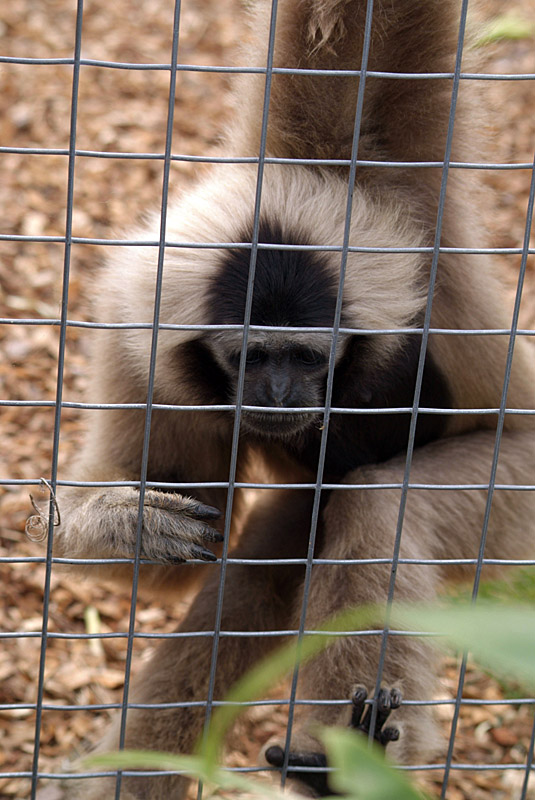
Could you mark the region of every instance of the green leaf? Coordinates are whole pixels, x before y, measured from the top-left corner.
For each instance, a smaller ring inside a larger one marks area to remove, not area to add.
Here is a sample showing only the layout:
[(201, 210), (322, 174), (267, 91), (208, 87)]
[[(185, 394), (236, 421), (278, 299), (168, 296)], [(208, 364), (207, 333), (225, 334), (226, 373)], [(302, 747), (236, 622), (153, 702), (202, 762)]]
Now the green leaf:
[(514, 40), (530, 38), (535, 35), (535, 23), (518, 14), (513, 11), (496, 17), (486, 25), (482, 34), (477, 41), (478, 46), (490, 44), (503, 39)]
[(425, 796), (411, 785), (400, 771), (389, 766), (384, 757), (382, 749), (375, 744), (370, 747), (366, 738), (348, 729), (338, 728), (327, 728), (322, 731), (321, 737), (325, 744), (329, 762), (336, 770), (330, 776), (330, 784), (334, 790), (356, 800), (422, 800)]
[(151, 751), (124, 750), (94, 755), (84, 759), (83, 766), (99, 768), (126, 769), (130, 770), (143, 769), (166, 770), (176, 770), (184, 773), (188, 777), (197, 779), (206, 784), (222, 789), (245, 792), (249, 795), (276, 800), (286, 800), (278, 790), (255, 779), (217, 767), (213, 768), (203, 756), (175, 755), (165, 752)]
[(529, 687), (535, 687), (535, 608), (527, 606), (504, 606), (494, 603), (481, 602), (474, 607), (462, 607), (456, 606), (444, 608), (398, 607), (393, 611), (393, 621), (401, 626), (423, 630), (441, 632), (451, 644), (470, 651), (476, 660), (507, 678), (514, 677)]

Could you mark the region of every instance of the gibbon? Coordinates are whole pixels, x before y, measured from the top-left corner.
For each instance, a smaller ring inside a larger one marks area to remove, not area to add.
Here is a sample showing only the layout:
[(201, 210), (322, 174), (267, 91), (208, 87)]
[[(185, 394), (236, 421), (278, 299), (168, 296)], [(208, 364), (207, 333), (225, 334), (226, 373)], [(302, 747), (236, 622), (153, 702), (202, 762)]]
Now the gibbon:
[[(323, 490), (314, 556), (353, 563), (318, 564), (312, 568), (306, 627), (312, 629), (347, 607), (387, 601), (401, 490), (373, 486), (403, 481), (411, 415), (394, 411), (413, 406), (422, 335), (405, 330), (423, 327), (452, 94), (451, 78), (408, 79), (378, 73), (453, 73), (461, 12), (458, 0), (375, 0), (350, 225), (342, 300), (339, 335), (333, 339), (348, 196), (348, 163), (317, 166), (310, 159), (351, 159), (359, 84), (358, 75), (275, 72), (272, 77), (265, 154), (271, 158), (307, 159), (307, 164), (269, 163), (264, 165), (254, 286), (247, 346), (236, 479), (242, 484), (261, 474), (278, 484), (316, 482), (330, 357), (335, 361), (323, 483), (371, 487)], [(429, 337), (419, 403), (436, 413), (419, 413), (410, 476), (411, 483), (489, 485), (509, 339), (499, 334), (456, 335), (455, 330), (508, 329), (512, 319), (504, 309), (504, 292), (487, 256), (462, 252), (487, 243), (476, 213), (479, 196), (468, 168), (449, 171)], [(228, 406), (237, 402), (258, 170), (256, 163), (215, 164), (194, 190), (169, 204), (167, 242), (235, 244), (229, 248), (166, 247), (159, 323), (216, 328), (159, 330), (153, 402), (165, 406)], [(155, 408), (152, 414), (140, 556), (160, 564), (141, 565), (140, 578), (149, 590), (180, 591), (199, 585), (180, 632), (214, 630), (220, 572), (218, 564), (183, 566), (188, 560), (214, 561), (221, 553), (231, 454), (234, 411)], [(189, 753), (203, 727), (207, 697), (213, 644), (210, 635), (165, 639), (135, 679), (128, 699), (138, 704), (176, 703), (175, 708), (132, 708), (127, 713), (126, 747)], [(254, 632), (298, 629), (305, 571), (301, 564), (231, 563), (227, 567), (221, 630), (243, 634), (220, 639), (215, 682), (216, 700), (283, 636), (254, 636)], [(488, 491), (417, 488), (408, 491), (400, 548), (401, 559), (433, 560), (435, 564), (398, 564), (395, 601), (429, 601), (448, 573), (436, 560), (477, 558)], [(361, 70), (367, 2), (360, 0), (279, 0), (273, 66), (302, 70)], [(55, 555), (73, 558), (131, 557), (135, 553), (139, 490), (127, 486), (63, 487), (57, 496), (62, 520), (55, 532)], [(306, 558), (314, 492), (308, 488), (259, 490), (249, 505), (238, 488), (233, 500), (230, 556), (244, 561)], [(92, 421), (70, 478), (77, 481), (134, 482), (140, 478), (145, 412), (142, 408), (87, 411)], [(146, 403), (152, 330), (137, 328), (96, 330), (89, 399), (98, 403)], [(299, 670), (298, 696), (321, 701), (350, 698), (357, 684), (374, 693), (382, 637), (369, 635), (341, 639)], [(153, 247), (117, 248), (100, 277), (96, 307), (100, 321), (152, 323), (157, 257)], [(382, 724), (400, 701), (433, 698), (434, 658), (420, 639), (393, 635), (388, 640), (375, 736), (385, 743), (398, 734)], [(485, 557), (533, 557), (534, 492), (499, 489), (494, 493)], [(236, 80), (236, 115), (224, 141), (225, 156), (259, 157), (265, 75), (244, 73)], [(499, 485), (534, 484), (534, 422), (528, 415), (506, 414), (496, 480)], [(313, 724), (347, 724), (348, 707), (324, 702), (297, 706), (289, 760), (293, 765), (324, 764)], [(437, 737), (425, 706), (403, 704), (391, 717), (402, 733), (388, 748), (401, 762), (424, 761)], [(476, 82), (460, 81), (451, 159), (473, 161), (480, 121)], [(535, 375), (528, 347), (519, 335), (515, 343), (507, 409), (534, 407)], [(123, 777), (121, 798), (152, 800), (180, 796), (188, 783), (178, 776)], [(270, 4), (253, 5), (247, 65), (266, 64)], [(81, 798), (112, 797), (112, 779), (81, 780)], [(131, 565), (91, 567), (107, 580), (131, 579)], [(280, 740), (265, 748), (266, 761), (280, 766), (286, 745)], [(362, 717), (363, 689), (354, 698), (353, 727), (370, 728)], [(135, 238), (155, 240), (159, 221), (156, 214)], [(200, 484), (186, 496), (157, 484)], [(117, 749), (118, 721), (99, 748)], [(325, 777), (308, 780), (316, 795), (327, 792)], [(340, 409), (377, 409), (376, 413), (343, 413)], [(410, 162), (434, 162), (436, 166), (411, 167)], [(398, 166), (360, 162), (401, 162)]]

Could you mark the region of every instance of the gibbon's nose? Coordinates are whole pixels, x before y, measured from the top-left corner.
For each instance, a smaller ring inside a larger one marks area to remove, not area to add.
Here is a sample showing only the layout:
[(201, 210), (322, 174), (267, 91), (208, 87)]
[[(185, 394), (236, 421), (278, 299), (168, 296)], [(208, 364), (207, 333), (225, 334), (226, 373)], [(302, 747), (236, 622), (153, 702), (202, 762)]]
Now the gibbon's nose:
[(277, 407), (286, 407), (290, 405), (291, 393), (292, 386), (289, 376), (285, 375), (273, 375), (265, 386), (265, 393), (270, 405)]

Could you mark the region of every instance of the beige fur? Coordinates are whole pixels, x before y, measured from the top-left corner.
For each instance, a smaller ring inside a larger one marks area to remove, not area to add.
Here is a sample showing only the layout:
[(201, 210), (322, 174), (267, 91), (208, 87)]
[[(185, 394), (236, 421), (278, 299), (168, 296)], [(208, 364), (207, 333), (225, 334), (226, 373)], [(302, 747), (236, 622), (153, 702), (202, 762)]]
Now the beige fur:
[[(274, 75), (271, 97), (267, 155), (288, 158), (350, 158), (358, 78)], [(451, 81), (386, 80), (368, 76), (359, 159), (443, 161)], [(413, 247), (433, 245), (441, 170), (368, 168), (358, 167), (350, 235), (352, 247)], [(394, 72), (453, 71), (459, 3), (449, 0), (376, 0), (369, 69)], [(366, 3), (362, 0), (279, 0), (275, 66), (359, 69)], [(344, 291), (346, 306), (358, 328), (403, 328), (424, 308), (431, 254), (349, 253)], [(318, 246), (342, 244), (347, 195), (347, 168), (266, 165), (261, 214)], [(214, 412), (155, 410), (152, 421), (148, 479), (194, 482), (227, 481), (233, 419)], [(177, 200), (169, 209), (167, 239), (171, 242), (233, 242), (251, 226), (256, 178), (255, 165), (216, 166), (191, 194)], [(401, 558), (476, 558), (487, 494), (483, 491), (410, 490), (403, 529)], [(81, 557), (130, 556), (134, 547), (137, 492), (120, 488), (64, 489), (59, 494), (62, 523), (56, 532), (56, 555)], [(316, 555), (325, 558), (391, 558), (400, 498), (399, 490), (333, 490), (321, 519)], [(222, 628), (227, 632), (296, 628), (299, 616), (304, 568), (230, 565), (227, 572)], [(503, 310), (504, 294), (487, 257), (451, 254), (441, 256), (431, 325), (446, 328), (508, 328), (511, 315)], [(312, 498), (310, 492), (266, 490), (244, 520), (239, 495), (235, 498), (232, 555), (245, 558), (303, 558), (307, 552)], [(455, 408), (497, 408), (500, 402), (509, 337), (432, 334), (428, 349), (447, 377)], [(445, 438), (415, 451), (410, 479), (416, 483), (489, 483), (497, 415), (450, 415)], [(144, 411), (94, 411), (85, 444), (70, 477), (82, 480), (135, 480), (139, 478)], [(206, 699), (212, 644), (211, 638), (166, 640), (138, 676), (129, 699), (144, 703)], [(102, 402), (145, 402), (151, 331), (96, 331), (91, 400)], [(102, 276), (96, 307), (103, 320), (119, 322), (151, 322), (157, 256), (154, 247), (116, 251)], [(221, 256), (217, 249), (167, 248), (160, 322), (185, 325), (206, 324), (205, 290)], [(299, 696), (325, 699), (347, 697), (356, 682), (374, 688), (380, 636), (345, 639), (300, 671)], [(307, 624), (310, 629), (348, 605), (386, 601), (390, 565), (314, 567)], [(128, 711), (128, 747), (189, 752), (202, 728), (204, 708)], [(495, 491), (486, 557), (533, 557), (534, 492)], [(157, 556), (175, 536), (183, 550), (202, 542), (202, 522), (191, 521), (189, 499), (148, 491), (144, 535)], [(434, 685), (432, 655), (420, 640), (390, 636), (383, 682), (403, 686), (405, 699), (430, 699)], [(205, 579), (180, 630), (213, 630), (219, 568), (143, 567), (141, 576), (145, 583), (179, 591), (201, 575)], [(483, 247), (486, 236), (473, 212), (473, 186), (466, 170), (450, 174), (442, 245)], [(175, 348), (198, 333), (162, 330), (159, 339), (154, 402), (189, 406), (198, 402)], [(534, 418), (508, 415), (500, 451), (498, 483), (533, 484)], [(258, 155), (264, 78), (245, 74), (238, 79), (239, 109), (225, 145), (225, 154)], [(225, 636), (220, 644), (215, 695), (217, 699), (277, 639)], [(396, 714), (404, 733), (392, 749), (400, 760), (424, 762), (434, 742), (433, 727), (425, 709), (404, 706)], [(446, 571), (438, 566), (399, 566), (396, 585), (396, 600), (431, 600)], [(507, 402), (508, 408), (533, 408), (535, 384), (531, 352), (519, 337)], [(479, 101), (463, 83), (459, 104), (453, 158), (460, 161), (474, 155), (474, 121)], [(179, 798), (185, 784), (181, 778), (124, 779), (122, 798)], [(348, 713), (324, 706), (297, 712), (293, 749), (310, 746), (309, 722), (344, 723)], [(387, 463), (363, 467), (346, 476), (344, 483), (400, 482), (405, 462), (404, 453)], [(269, 445), (262, 454), (277, 480), (312, 481), (315, 477), (287, 459), (282, 445)], [(260, 2), (253, 13), (254, 41), (246, 55), (248, 64), (264, 64), (269, 9)], [(397, 336), (374, 336), (372, 357), (387, 368), (400, 347)], [(238, 480), (251, 478), (259, 458), (245, 437), (241, 439)], [(111, 796), (111, 782), (98, 780), (81, 785), (79, 798)], [(225, 489), (198, 489), (195, 498), (224, 509)], [(156, 239), (157, 222), (154, 218), (135, 236)], [(107, 749), (117, 746), (117, 724), (100, 747)], [(341, 254), (328, 253), (330, 267), (338, 274)], [(119, 579), (122, 569), (99, 570), (104, 578)]]

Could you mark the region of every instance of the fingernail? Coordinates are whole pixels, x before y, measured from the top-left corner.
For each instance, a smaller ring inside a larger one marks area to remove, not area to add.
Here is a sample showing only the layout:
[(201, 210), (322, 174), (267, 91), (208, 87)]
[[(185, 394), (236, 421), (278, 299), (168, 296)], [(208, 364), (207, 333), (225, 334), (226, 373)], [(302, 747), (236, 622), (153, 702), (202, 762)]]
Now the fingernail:
[(200, 552), (202, 559), (213, 562), (217, 560), (217, 556), (213, 553), (210, 551), (206, 549), (201, 549)]
[(219, 509), (200, 503), (199, 503), (196, 509), (196, 513), (205, 518), (210, 519), (219, 519), (221, 516), (221, 512)]

